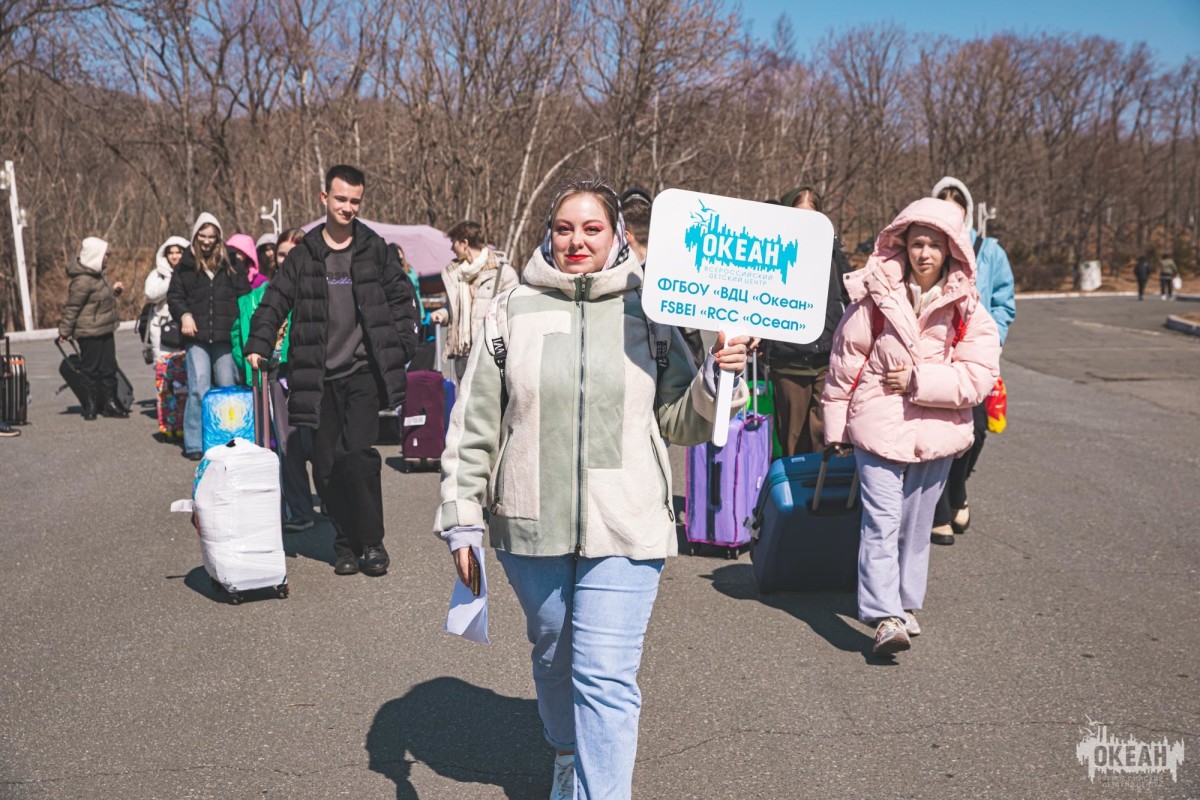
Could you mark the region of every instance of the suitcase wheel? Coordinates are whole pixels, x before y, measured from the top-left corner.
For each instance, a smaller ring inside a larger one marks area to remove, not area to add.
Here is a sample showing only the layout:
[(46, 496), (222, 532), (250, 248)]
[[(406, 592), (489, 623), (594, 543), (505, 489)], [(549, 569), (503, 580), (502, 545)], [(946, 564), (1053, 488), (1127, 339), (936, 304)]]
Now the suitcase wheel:
[(289, 586), (286, 582), (275, 587), (275, 591), (279, 599), (285, 599), (289, 597)]
[(234, 592), (229, 594), (228, 598), (228, 602), (232, 605), (236, 605), (241, 604), (244, 598), (239, 592)]

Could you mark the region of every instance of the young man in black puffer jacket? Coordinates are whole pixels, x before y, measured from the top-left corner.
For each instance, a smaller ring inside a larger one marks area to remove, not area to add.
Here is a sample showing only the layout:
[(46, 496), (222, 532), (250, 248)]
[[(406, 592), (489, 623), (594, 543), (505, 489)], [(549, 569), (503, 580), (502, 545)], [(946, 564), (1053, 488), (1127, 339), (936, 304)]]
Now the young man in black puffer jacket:
[[(775, 397), (775, 422), (784, 457), (819, 451), (824, 448), (824, 430), (821, 399), (828, 367), (833, 335), (850, 301), (842, 280), (852, 269), (839, 241), (835, 240), (831, 263), (825, 325), (820, 337), (816, 341), (803, 345), (779, 341), (763, 341), (761, 345), (766, 355)], [(801, 186), (785, 195), (781, 201), (783, 205), (817, 211), (821, 211), (821, 198), (811, 186)]]
[(405, 367), (417, 346), (419, 317), (410, 280), (404, 275), (394, 248), (357, 220), (366, 178), (358, 169), (340, 164), (328, 170), (321, 199), (327, 210), (326, 223), (310, 231), (290, 252), (253, 315), (245, 349), (247, 360), (254, 368), (264, 368), (276, 346), (279, 330), (290, 312), (288, 410), (291, 425), (313, 428), (313, 466), (317, 489), (335, 528), (336, 574), (384, 575), (390, 563), (383, 541), (384, 531), (381, 486), (381, 458), (373, 446), (378, 434), (378, 411), (403, 404), (406, 386)]

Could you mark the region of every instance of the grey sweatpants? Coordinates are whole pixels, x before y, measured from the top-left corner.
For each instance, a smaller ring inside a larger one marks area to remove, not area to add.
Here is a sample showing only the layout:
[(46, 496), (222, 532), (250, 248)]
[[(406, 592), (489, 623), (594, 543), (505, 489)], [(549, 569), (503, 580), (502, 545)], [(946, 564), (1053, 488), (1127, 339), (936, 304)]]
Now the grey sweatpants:
[(859, 578), (858, 599), (860, 620), (871, 625), (887, 617), (904, 618), (904, 611), (922, 609), (927, 584), (931, 528), (937, 504), (946, 483), (953, 457), (949, 456), (927, 462), (909, 463), (893, 462), (856, 447), (855, 453), (860, 476), (863, 510), (858, 572)]

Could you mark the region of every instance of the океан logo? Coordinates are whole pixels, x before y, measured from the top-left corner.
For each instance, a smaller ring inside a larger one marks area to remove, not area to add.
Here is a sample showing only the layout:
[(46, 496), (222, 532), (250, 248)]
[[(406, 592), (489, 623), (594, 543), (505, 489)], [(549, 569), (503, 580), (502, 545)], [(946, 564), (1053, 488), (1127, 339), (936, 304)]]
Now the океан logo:
[(780, 272), (783, 284), (787, 284), (788, 270), (796, 264), (798, 246), (796, 241), (784, 242), (779, 235), (770, 240), (751, 235), (744, 227), (741, 232), (736, 232), (721, 223), (719, 213), (700, 202), (700, 211), (690, 213), (695, 224), (687, 228), (685, 235), (685, 244), (688, 250), (694, 251), (697, 270), (705, 263), (761, 272)]
[(1079, 763), (1087, 766), (1089, 779), (1095, 782), (1096, 776), (1141, 776), (1161, 778), (1165, 773), (1170, 773), (1173, 782), (1178, 782), (1178, 769), (1184, 758), (1184, 744), (1181, 740), (1170, 744), (1165, 736), (1158, 742), (1143, 742), (1131, 737), (1118, 737), (1109, 735), (1107, 724), (1095, 722), (1090, 719), (1083, 737), (1076, 747), (1076, 755)]

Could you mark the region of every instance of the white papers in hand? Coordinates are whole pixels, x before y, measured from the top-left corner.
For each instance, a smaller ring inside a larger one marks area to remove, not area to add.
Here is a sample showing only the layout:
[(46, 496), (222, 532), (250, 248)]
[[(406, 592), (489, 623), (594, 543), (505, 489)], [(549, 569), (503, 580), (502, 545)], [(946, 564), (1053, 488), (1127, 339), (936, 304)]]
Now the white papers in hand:
[(488, 637), (487, 602), (487, 580), (483, 548), (473, 546), (472, 549), (478, 562), (480, 571), (480, 594), (476, 598), (469, 588), (456, 576), (445, 627), (445, 631), (479, 643), (491, 643)]

